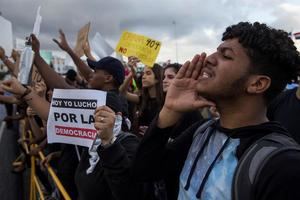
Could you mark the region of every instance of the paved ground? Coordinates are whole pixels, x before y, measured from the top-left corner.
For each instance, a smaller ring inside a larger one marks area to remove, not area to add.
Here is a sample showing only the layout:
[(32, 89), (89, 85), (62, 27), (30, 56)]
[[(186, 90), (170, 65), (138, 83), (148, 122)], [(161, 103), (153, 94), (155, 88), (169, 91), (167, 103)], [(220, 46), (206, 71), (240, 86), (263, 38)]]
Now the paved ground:
[(19, 154), (19, 151), (17, 143), (18, 136), (18, 132), (15, 130), (8, 129), (4, 129), (4, 130), (1, 137), (0, 138), (0, 199), (3, 200), (19, 200), (26, 199), (23, 195), (23, 174), (17, 174), (11, 173), (11, 164), (16, 158)]

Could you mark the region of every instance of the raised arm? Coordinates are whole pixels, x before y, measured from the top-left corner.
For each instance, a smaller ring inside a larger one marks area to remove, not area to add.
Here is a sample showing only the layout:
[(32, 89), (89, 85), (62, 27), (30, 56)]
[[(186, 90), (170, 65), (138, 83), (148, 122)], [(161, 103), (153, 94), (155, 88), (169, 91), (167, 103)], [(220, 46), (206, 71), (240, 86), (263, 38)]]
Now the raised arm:
[(82, 74), (85, 79), (88, 80), (91, 73), (93, 72), (91, 68), (81, 60), (79, 56), (71, 49), (66, 39), (64, 32), (60, 29), (59, 31), (60, 35), (60, 43), (58, 40), (54, 39), (53, 40), (60, 48), (68, 53), (71, 57), (73, 61), (77, 67), (78, 71)]
[(136, 78), (136, 73), (137, 63), (141, 62), (140, 61), (137, 57), (131, 56), (129, 56), (128, 59), (128, 65), (130, 68), (133, 75), (133, 78)]
[(120, 93), (124, 95), (127, 100), (131, 102), (136, 103), (138, 104), (139, 102), (139, 96), (136, 94), (128, 92), (128, 88), (131, 80), (132, 80), (132, 73), (130, 73), (125, 79), (123, 83), (119, 88)]
[(140, 61), (137, 57), (131, 56), (129, 57), (128, 58), (128, 65), (131, 69), (131, 70), (130, 74), (126, 77), (123, 83), (120, 87), (119, 89), (120, 93), (124, 95), (128, 101), (138, 104), (139, 102), (139, 96), (136, 94), (128, 92), (128, 88), (131, 80), (136, 76), (136, 72), (135, 69), (137, 65), (138, 61), (139, 63)]
[(20, 84), (17, 79), (13, 77), (12, 79), (8, 80), (2, 82), (1, 87), (5, 90), (12, 93), (18, 97), (18, 98), (22, 99), (27, 102), (28, 105), (33, 108), (36, 112), (42, 119), (47, 120), (50, 108), (50, 103), (43, 98), (41, 97), (32, 90), (29, 88), (27, 88)]
[(33, 33), (31, 36), (32, 48), (32, 50), (35, 52), (34, 63), (36, 66), (39, 72), (45, 81), (46, 85), (51, 88), (55, 88), (66, 89), (75, 88), (66, 83), (66, 82), (63, 77), (62, 77), (51, 68), (44, 60), (41, 56), (40, 53), (40, 43), (39, 41)]
[(83, 50), (86, 57), (93, 61), (97, 61), (93, 55), (92, 55), (90, 47), (88, 40), (83, 46)]

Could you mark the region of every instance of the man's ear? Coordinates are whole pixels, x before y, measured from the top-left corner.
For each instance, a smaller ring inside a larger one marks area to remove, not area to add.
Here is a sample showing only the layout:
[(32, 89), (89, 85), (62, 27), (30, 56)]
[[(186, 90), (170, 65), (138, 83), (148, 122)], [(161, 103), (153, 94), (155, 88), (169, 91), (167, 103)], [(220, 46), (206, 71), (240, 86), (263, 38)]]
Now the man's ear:
[(104, 82), (108, 83), (113, 82), (114, 79), (112, 75), (108, 75), (104, 77), (106, 78), (105, 79)]
[(261, 94), (263, 93), (270, 87), (271, 83), (271, 78), (267, 76), (263, 75), (254, 75), (249, 78), (248, 83), (247, 92), (251, 94)]

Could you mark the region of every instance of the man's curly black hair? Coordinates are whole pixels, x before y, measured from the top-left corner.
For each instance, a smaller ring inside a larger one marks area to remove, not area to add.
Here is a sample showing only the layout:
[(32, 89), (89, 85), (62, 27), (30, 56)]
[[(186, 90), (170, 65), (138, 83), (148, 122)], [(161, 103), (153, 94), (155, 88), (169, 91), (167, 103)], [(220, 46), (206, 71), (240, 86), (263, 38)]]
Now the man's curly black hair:
[(222, 41), (234, 38), (238, 38), (239, 42), (246, 50), (251, 62), (253, 69), (250, 69), (251, 73), (266, 75), (271, 78), (271, 84), (269, 88), (265, 93), (266, 102), (268, 103), (280, 93), (285, 88), (286, 84), (296, 81), (300, 71), (300, 56), (292, 40), (285, 31), (268, 27), (267, 25), (256, 22), (252, 24), (248, 22), (241, 22), (226, 28), (228, 29), (223, 33)]

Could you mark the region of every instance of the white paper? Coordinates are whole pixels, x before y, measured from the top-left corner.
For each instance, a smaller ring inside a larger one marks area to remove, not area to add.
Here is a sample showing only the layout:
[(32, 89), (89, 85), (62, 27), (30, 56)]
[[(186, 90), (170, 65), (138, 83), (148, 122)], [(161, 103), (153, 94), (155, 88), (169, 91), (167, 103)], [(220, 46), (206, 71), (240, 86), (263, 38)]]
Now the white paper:
[(13, 43), (12, 30), (12, 26), (11, 22), (7, 20), (1, 16), (0, 17), (0, 47), (1, 45), (4, 49), (7, 56), (10, 56), (13, 48)]
[(16, 44), (15, 49), (18, 50), (23, 50), (25, 48), (25, 44), (26, 40), (18, 38), (16, 38), (15, 42), (16, 40)]
[(68, 89), (54, 89), (47, 125), (47, 135), (48, 143), (61, 143), (78, 145), (87, 147), (91, 146), (95, 138), (97, 133), (94, 127), (93, 119), (95, 108), (102, 105), (106, 105), (106, 92), (97, 90)]
[(37, 37), (39, 36), (40, 31), (40, 27), (42, 19), (41, 14), (40, 16), (40, 12), (41, 6), (39, 6), (37, 10), (36, 20), (35, 21), (33, 30), (33, 34)]
[(93, 38), (90, 43), (91, 50), (101, 59), (112, 54), (114, 51), (114, 50), (101, 35), (101, 34), (97, 32)]
[(20, 69), (18, 76), (18, 79), (20, 83), (25, 84), (27, 85), (29, 82), (29, 77), (33, 62), (34, 57), (34, 53), (32, 50), (31, 46), (26, 46), (23, 50), (21, 54), (20, 61), (19, 69)]

